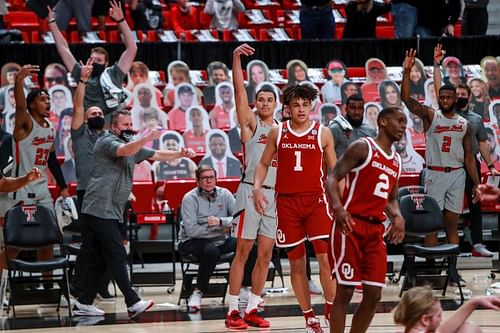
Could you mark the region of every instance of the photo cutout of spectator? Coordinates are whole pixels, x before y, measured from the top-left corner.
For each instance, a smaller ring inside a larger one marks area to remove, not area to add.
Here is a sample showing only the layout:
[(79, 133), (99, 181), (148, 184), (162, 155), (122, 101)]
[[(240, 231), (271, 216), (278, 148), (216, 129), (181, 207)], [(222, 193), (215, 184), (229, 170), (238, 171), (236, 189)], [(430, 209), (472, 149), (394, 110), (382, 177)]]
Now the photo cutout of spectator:
[(456, 86), (460, 83), (466, 83), (465, 73), (461, 61), (457, 57), (449, 56), (444, 58), (442, 62), (444, 71), (443, 82), (445, 84), (450, 84)]
[[(486, 125), (485, 127), (488, 145), (488, 149), (490, 154), (491, 159), (490, 163), (494, 164), (496, 169), (499, 170), (500, 168), (500, 149), (499, 128), (492, 125)], [(491, 172), (483, 159), (481, 162), (481, 173), (486, 173)]]
[(382, 109), (381, 105), (378, 103), (373, 102), (369, 102), (364, 104), (364, 118), (365, 123), (378, 132), (378, 128), (377, 121), (378, 115)]
[[(132, 95), (137, 84), (151, 84), (149, 77), (149, 67), (141, 61), (133, 62), (129, 71), (127, 74), (127, 83), (126, 90)], [(160, 90), (155, 87), (155, 91), (156, 99), (158, 106), (162, 107), (163, 103), (163, 96)], [(133, 97), (129, 100), (128, 106), (133, 106), (134, 101)]]
[(3, 65), (1, 69), (0, 90), (0, 113), (4, 109), (5, 105), (5, 95), (7, 90), (9, 86), (13, 86), (15, 82), (15, 78), (21, 67), (19, 64), (10, 62)]
[(487, 56), (482, 59), (480, 63), (485, 82), (487, 83), (488, 89), (488, 93), (491, 98), (495, 98), (500, 97), (500, 69), (498, 61), (495, 57)]
[(230, 148), (233, 154), (238, 154), (242, 152), (241, 134), (241, 130), (237, 117), (236, 108), (230, 111), (232, 112), (230, 116), (232, 120), (231, 123), (231, 129), (227, 132), (230, 144)]
[(394, 143), (394, 147), (396, 151), (401, 157), (402, 166), (401, 173), (420, 173), (423, 168), (425, 161), (422, 156), (415, 151), (412, 144), (411, 135), (407, 130), (400, 140)]
[(377, 58), (371, 58), (366, 61), (365, 65), (366, 77), (366, 81), (361, 87), (362, 96), (366, 102), (378, 102), (380, 99), (378, 88), (379, 83), (385, 80), (388, 80), (387, 74), (386, 67), (385, 63), (381, 60)]
[(169, 119), (169, 129), (180, 131), (184, 131), (186, 124), (186, 111), (192, 106), (198, 106), (198, 100), (196, 97), (196, 88), (192, 84), (188, 83), (182, 83), (177, 85), (175, 89), (175, 103), (174, 108), (170, 111), (168, 115)]
[(66, 68), (62, 64), (58, 63), (51, 63), (46, 66), (44, 71), (43, 82), (44, 88), (47, 90), (56, 85), (63, 85), (69, 88), (68, 76), (68, 72)]
[(247, 94), (248, 98), (248, 102), (251, 104), (255, 102), (255, 98), (256, 88), (259, 84), (265, 81), (269, 81), (269, 70), (267, 64), (261, 60), (251, 60), (247, 65), (246, 70), (248, 83), (246, 89)]
[(229, 139), (226, 133), (219, 129), (212, 129), (207, 134), (206, 144), (209, 148), (204, 158), (200, 161), (199, 166), (203, 165), (207, 165), (215, 169), (218, 178), (235, 177), (241, 177), (242, 171), (242, 166), (240, 161), (231, 153)]
[(293, 59), (288, 62), (286, 66), (288, 81), (285, 87), (292, 86), (304, 81), (309, 81), (308, 73), (308, 67), (305, 62), (299, 59)]
[(59, 118), (62, 111), (69, 108), (73, 109), (72, 94), (68, 87), (61, 85), (53, 85), (48, 91), (50, 97), (51, 113), (50, 121), (54, 123)]
[[(145, 136), (149, 131), (153, 130), (157, 130), (161, 133), (165, 132), (166, 128), (163, 125), (164, 121), (160, 119), (168, 116), (162, 110), (154, 108), (149, 108), (144, 110), (141, 114), (141, 118), (140, 120), (144, 127), (139, 131), (139, 136)], [(158, 150), (160, 146), (160, 142), (159, 138), (154, 140), (146, 142), (143, 147), (151, 148), (157, 150)]]
[(416, 58), (415, 63), (412, 67), (410, 73), (410, 96), (415, 99), (422, 102), (425, 100), (425, 82), (427, 79), (423, 62), (420, 59)]
[(324, 83), (321, 89), (321, 93), (324, 103), (330, 103), (341, 104), (341, 88), (342, 84), (348, 82), (347, 73), (347, 68), (343, 62), (339, 60), (333, 59), (328, 62), (326, 66), (327, 73), (330, 79)]
[(150, 117), (144, 120), (144, 113), (156, 113), (159, 121), (158, 127), (165, 129), (168, 129), (168, 120), (169, 118), (165, 112), (159, 107), (155, 92), (155, 87), (147, 83), (140, 83), (135, 86), (133, 93), (133, 97), (134, 103), (131, 112), (134, 130), (141, 132), (147, 128), (152, 128), (152, 124), (146, 124), (145, 120), (153, 119)]
[(379, 89), (380, 101), (382, 108), (395, 107), (403, 109), (403, 106), (401, 98), (399, 85), (393, 81), (388, 80), (386, 81), (382, 81), (379, 85)]
[(72, 147), (72, 141), (71, 136), (67, 136), (64, 140), (63, 146), (64, 148), (64, 161), (61, 166), (61, 171), (65, 180), (66, 184), (75, 183), (77, 182), (75, 167), (74, 153)]
[(12, 85), (8, 85), (5, 90), (3, 102), (4, 127), (4, 129), (7, 133), (12, 134), (13, 132), (14, 127), (14, 123), (10, 121), (11, 117), (15, 114), (15, 107), (16, 107), (14, 95), (14, 86)]
[[(190, 158), (182, 157), (171, 161), (155, 161), (152, 166), (152, 168), (154, 173), (155, 181), (171, 180), (176, 179), (194, 179), (197, 166)], [(169, 130), (162, 134), (160, 138), (161, 146), (162, 150), (180, 151), (184, 146), (183, 136), (176, 131)]]
[(343, 116), (345, 113), (345, 108), (348, 97), (352, 96), (353, 95), (358, 95), (362, 96), (361, 91), (357, 84), (354, 83), (350, 81), (346, 82), (341, 85), (341, 108)]
[(408, 108), (403, 108), (408, 120), (407, 125), (407, 130), (410, 135), (411, 141), (413, 147), (425, 147), (426, 141), (424, 128), (422, 118), (421, 118), (413, 113), (409, 112)]
[[(493, 128), (497, 137), (500, 138), (500, 101), (496, 101), (492, 103), (491, 102), (489, 109), (490, 120), (488, 124), (491, 128)], [(498, 141), (499, 146), (500, 145), (500, 141)]]
[(199, 106), (192, 106), (186, 111), (185, 116), (186, 128), (183, 135), (184, 143), (187, 148), (192, 148), (196, 154), (202, 154), (206, 153), (207, 149), (206, 142), (206, 136), (210, 128), (209, 121), (209, 117), (207, 111), (203, 107)]
[(245, 8), (243, 3), (239, 0), (207, 0), (204, 9), (204, 13), (212, 16), (210, 24), (210, 29), (215, 29), (220, 31), (225, 30), (237, 30), (239, 26), (238, 17), (238, 13), (244, 12)]
[(235, 102), (234, 89), (232, 84), (228, 82), (222, 82), (216, 86), (215, 90), (216, 96), (216, 103), (214, 107), (211, 111), (209, 116), (210, 122), (212, 128), (226, 129), (230, 129), (230, 116), (231, 110), (235, 109)]
[(434, 85), (434, 80), (431, 78), (426, 80), (424, 84), (425, 94), (425, 99), (423, 105), (431, 107), (436, 110), (438, 110), (439, 106), (437, 100), (437, 96)]
[(55, 144), (55, 151), (57, 156), (65, 156), (65, 150), (64, 143), (66, 138), (70, 137), (71, 128), (71, 124), (73, 113), (73, 108), (65, 108), (60, 114), (59, 120), (57, 124), (56, 130), (56, 136), (54, 146)]
[(310, 81), (305, 80), (307, 81), (300, 81), (299, 85), (307, 85), (314, 89), (317, 93), (315, 99), (312, 101), (309, 116), (311, 120), (315, 120), (318, 121), (321, 119), (321, 115), (320, 110), (322, 104), (320, 96), (320, 91), (318, 87), (313, 83)]
[[(182, 83), (187, 83), (191, 84), (191, 81), (189, 73), (190, 70), (188, 65), (185, 62), (177, 60), (172, 62), (168, 65), (167, 72), (167, 78), (168, 82), (163, 92), (163, 106), (174, 106), (176, 103), (176, 95), (175, 91), (177, 86)], [(198, 102), (201, 103), (201, 98), (202, 94), (201, 91), (195, 90), (198, 98)]]
[(472, 78), (467, 82), (471, 89), (470, 110), (471, 111), (481, 116), (484, 122), (489, 122), (489, 108), (491, 101), (490, 97), (488, 93), (488, 88), (486, 83), (480, 78)]
[(341, 112), (338, 106), (332, 103), (323, 103), (320, 108), (321, 120), (321, 124), (327, 127), (333, 119), (339, 115), (341, 115)]
[(207, 87), (203, 91), (203, 97), (204, 105), (210, 105), (215, 104), (216, 100), (215, 93), (215, 87), (219, 84), (223, 82), (230, 82), (229, 70), (226, 64), (222, 62), (218, 61), (213, 61), (207, 66), (207, 70), (209, 81)]

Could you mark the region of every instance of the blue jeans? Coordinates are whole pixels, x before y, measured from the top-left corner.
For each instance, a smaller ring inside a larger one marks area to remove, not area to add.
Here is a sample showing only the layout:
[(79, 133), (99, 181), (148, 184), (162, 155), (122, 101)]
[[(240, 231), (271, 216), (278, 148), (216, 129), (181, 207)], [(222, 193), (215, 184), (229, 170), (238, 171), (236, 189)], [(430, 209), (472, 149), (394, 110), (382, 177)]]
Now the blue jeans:
[(302, 39), (334, 39), (335, 23), (332, 11), (330, 5), (319, 8), (314, 8), (306, 6), (302, 6), (300, 10), (300, 22)]
[(417, 23), (417, 8), (406, 3), (393, 3), (392, 6), (392, 14), (394, 22), (394, 29), (396, 38), (410, 38), (415, 36), (415, 30)]

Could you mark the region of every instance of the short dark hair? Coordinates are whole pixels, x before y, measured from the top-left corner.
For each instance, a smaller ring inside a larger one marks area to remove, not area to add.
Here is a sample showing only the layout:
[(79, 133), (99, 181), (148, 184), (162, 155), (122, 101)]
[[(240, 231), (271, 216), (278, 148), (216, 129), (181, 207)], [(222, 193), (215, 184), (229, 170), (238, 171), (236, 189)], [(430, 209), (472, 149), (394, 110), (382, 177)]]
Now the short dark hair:
[(471, 88), (466, 84), (462, 82), (461, 82), (457, 84), (456, 89), (460, 88), (463, 89), (467, 90), (468, 96), (472, 95), (471, 94)]
[(305, 84), (301, 85), (296, 83), (295, 85), (291, 85), (286, 88), (283, 93), (283, 101), (284, 105), (289, 105), (289, 104), (293, 98), (297, 98), (306, 99), (312, 101), (316, 98), (318, 93), (314, 88), (310, 86)]
[(451, 91), (455, 93), (456, 95), (456, 87), (454, 85), (448, 84), (446, 84), (441, 87), (440, 86), (439, 93), (441, 93), (443, 91)]
[(188, 93), (192, 95), (194, 94), (194, 93), (191, 87), (186, 85), (182, 85), (184, 86), (179, 87), (178, 91), (178, 95), (180, 95), (184, 93)]
[(278, 99), (276, 95), (276, 93), (272, 86), (268, 84), (263, 84), (257, 92), (256, 91), (255, 99), (257, 99), (259, 94), (262, 92), (267, 92), (272, 93), (275, 99), (276, 102)]
[(346, 101), (346, 106), (352, 101), (360, 101), (364, 103), (364, 101), (363, 97), (359, 94), (356, 94), (349, 96)]
[(209, 137), (209, 141), (213, 139), (211, 138), (218, 137), (219, 137), (225, 140), (222, 134), (218, 133), (214, 133)]
[(386, 107), (388, 108), (383, 108), (379, 113), (377, 119), (377, 124), (379, 124), (379, 123), (382, 118), (386, 118), (386, 119), (393, 115), (397, 112), (402, 112), (402, 109), (397, 107)]
[(168, 140), (174, 140), (178, 143), (180, 143), (180, 140), (178, 136), (174, 134), (167, 134), (162, 137), (162, 142), (164, 143)]
[(215, 174), (216, 179), (217, 177), (217, 173), (214, 167), (211, 166), (206, 164), (202, 164), (196, 169), (195, 174), (197, 180), (199, 181), (202, 173), (210, 170), (214, 172)]
[(107, 50), (102, 47), (94, 47), (96, 48), (92, 48), (90, 52), (91, 54), (94, 53), (103, 54), (105, 57), (105, 61), (108, 62), (109, 62), (109, 54)]
[(120, 109), (112, 112), (111, 117), (111, 124), (113, 124), (115, 125), (119, 116), (121, 115), (126, 116), (131, 116), (131, 114), (129, 111), (121, 109)]
[(38, 97), (44, 94), (48, 95), (47, 91), (45, 89), (35, 88), (29, 92), (27, 97), (26, 98), (26, 103), (28, 111), (30, 112), (32, 111), (30, 106), (33, 101)]

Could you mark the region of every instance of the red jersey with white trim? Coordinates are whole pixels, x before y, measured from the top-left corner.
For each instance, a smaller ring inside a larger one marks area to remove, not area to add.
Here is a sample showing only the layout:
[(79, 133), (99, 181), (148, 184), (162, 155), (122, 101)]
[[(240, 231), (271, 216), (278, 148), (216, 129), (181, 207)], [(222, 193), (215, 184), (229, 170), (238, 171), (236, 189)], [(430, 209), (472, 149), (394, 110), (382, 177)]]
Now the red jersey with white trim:
[(277, 140), (277, 154), (278, 164), (275, 189), (277, 194), (290, 195), (299, 195), (306, 196), (319, 194), (320, 195), (324, 193), (325, 189), (326, 174), (324, 165), (323, 150), (321, 143), (321, 134), (324, 127), (319, 122), (313, 121), (309, 129), (301, 133), (294, 132), (290, 125), (290, 120), (279, 124)]
[(375, 141), (371, 138), (361, 138), (368, 143), (368, 155), (365, 161), (362, 165), (351, 170), (346, 178), (346, 183), (343, 195), (343, 201), (344, 207), (352, 216), (375, 222), (382, 222), (386, 220), (384, 210), (387, 204), (389, 195), (399, 179), (401, 172), (401, 160), (399, 155), (394, 151), (388, 156), (383, 149), (379, 147)]

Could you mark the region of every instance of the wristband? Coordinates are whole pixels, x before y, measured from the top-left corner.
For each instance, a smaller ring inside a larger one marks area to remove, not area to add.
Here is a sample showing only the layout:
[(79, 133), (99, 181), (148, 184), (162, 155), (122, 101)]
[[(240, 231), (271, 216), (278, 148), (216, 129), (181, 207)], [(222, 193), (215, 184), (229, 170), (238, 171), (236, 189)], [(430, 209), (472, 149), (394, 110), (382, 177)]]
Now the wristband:
[(125, 18), (123, 18), (121, 19), (116, 21), (117, 24), (118, 22), (118, 24), (125, 21)]
[(49, 19), (48, 23), (51, 24), (49, 23), (54, 23), (55, 22), (55, 18), (50, 18), (52, 19)]
[(79, 83), (81, 83), (87, 85), (88, 81), (84, 81), (81, 79), (80, 78)]

